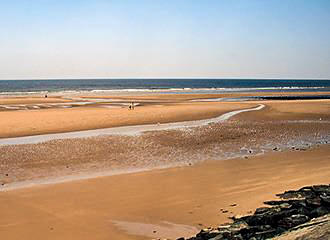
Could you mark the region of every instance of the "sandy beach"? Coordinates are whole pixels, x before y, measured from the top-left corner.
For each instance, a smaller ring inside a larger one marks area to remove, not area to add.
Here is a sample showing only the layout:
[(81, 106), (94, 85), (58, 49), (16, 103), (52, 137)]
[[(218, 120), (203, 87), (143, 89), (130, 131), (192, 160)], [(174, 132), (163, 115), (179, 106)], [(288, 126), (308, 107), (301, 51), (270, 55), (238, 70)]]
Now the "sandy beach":
[[(272, 199), (275, 194), (288, 189), (301, 187), (308, 183), (313, 184), (328, 183), (330, 176), (330, 169), (329, 162), (330, 150), (329, 146), (324, 146), (302, 152), (295, 151), (276, 153), (245, 159), (237, 159), (204, 163), (193, 166), (106, 177), (24, 189), (6, 192), (0, 192), (0, 205), (2, 216), (0, 223), (0, 235), (7, 239), (87, 239), (150, 239), (158, 237), (171, 238), (193, 235), (197, 230), (206, 226), (213, 226), (228, 221), (228, 217), (237, 214), (246, 214), (252, 209), (261, 206), (263, 201)], [(232, 207), (233, 203), (238, 206)]]
[[(330, 100), (277, 100), (237, 102), (204, 102), (196, 99), (207, 99), (212, 96), (163, 95), (159, 98), (138, 96), (122, 99), (120, 103), (129, 103), (131, 99), (140, 104), (133, 110), (128, 110), (126, 105), (118, 105), (112, 108), (104, 108), (108, 104), (113, 106), (114, 102), (104, 102), (69, 108), (10, 110), (0, 112), (0, 138), (57, 133), (132, 125), (154, 124), (213, 118), (231, 111), (256, 107), (260, 104), (266, 105), (262, 110), (240, 113), (223, 122), (182, 130), (150, 131), (137, 136), (101, 136), (77, 139), (61, 139), (35, 144), (0, 146), (0, 191), (0, 210), (3, 216), (0, 221), (0, 235), (7, 239), (143, 239), (188, 237), (195, 234), (204, 226), (214, 226), (229, 221), (228, 217), (238, 214), (245, 214), (262, 205), (263, 201), (272, 199), (276, 193), (292, 188), (298, 188), (305, 185), (328, 183), (330, 178), (330, 167), (329, 162)], [(30, 99), (25, 102), (21, 98), (19, 104), (29, 103)], [(76, 102), (77, 98), (63, 101)], [(37, 104), (43, 104), (41, 97)]]
[[(3, 109), (0, 112), (0, 138), (24, 136), (52, 133), (57, 133), (132, 125), (166, 123), (213, 118), (229, 111), (253, 107), (258, 105), (261, 101), (233, 102), (206, 102), (197, 100), (228, 97), (232, 98), (246, 96), (253, 96), (252, 92), (241, 94), (170, 94), (142, 96), (105, 96), (81, 97), (72, 99), (68, 98), (53, 97), (53, 98), (33, 97), (0, 98), (0, 104), (6, 104), (14, 109)], [(329, 119), (329, 100), (292, 100), (290, 101), (263, 101), (269, 110), (260, 112), (256, 118), (260, 120), (266, 118), (269, 120), (276, 118), (285, 120), (292, 119)], [(38, 108), (20, 109), (15, 109), (19, 105), (23, 105), (40, 104), (31, 106)], [(133, 100), (137, 106), (134, 111), (128, 111), (128, 106)], [(289, 96), (302, 95), (307, 96), (312, 93), (286, 93), (284, 94)], [(73, 103), (87, 103), (83, 99), (92, 99), (89, 105), (73, 105)], [(266, 93), (267, 96), (283, 96), (284, 93)], [(47, 104), (52, 102), (51, 108), (43, 108), (41, 104)], [(92, 100), (102, 98), (104, 102), (94, 102)], [(317, 92), (313, 95), (328, 94), (327, 92)], [(244, 116), (253, 116), (257, 113), (244, 114)], [(255, 96), (266, 95), (263, 93), (256, 93)], [(62, 107), (65, 102), (64, 109)]]
[(1, 105), (6, 104), (30, 104), (49, 103), (57, 103), (70, 102), (70, 100), (64, 99), (60, 97), (51, 97), (47, 98), (38, 96), (30, 97), (21, 96), (19, 97), (1, 97), (0, 99), (0, 103)]
[(85, 106), (69, 109), (48, 109), (24, 111), (14, 111), (0, 112), (0, 137), (7, 137), (26, 136), (49, 133), (68, 132), (73, 131), (93, 129), (106, 128), (120, 126), (147, 124), (154, 124), (161, 123), (203, 119), (211, 118), (222, 114), (229, 111), (255, 106), (258, 104), (243, 104), (237, 103), (229, 104), (209, 103), (211, 104), (199, 103), (186, 103), (166, 104), (160, 103), (136, 107), (134, 111), (129, 111), (127, 107), (112, 108), (108, 108), (93, 106), (85, 107)]
[(0, 53), (0, 240), (281, 240), (330, 240), (330, 1), (264, 1), (256, 0), (234, 1), (157, 1), (85, 0), (65, 1), (14, 1), (0, 2)]

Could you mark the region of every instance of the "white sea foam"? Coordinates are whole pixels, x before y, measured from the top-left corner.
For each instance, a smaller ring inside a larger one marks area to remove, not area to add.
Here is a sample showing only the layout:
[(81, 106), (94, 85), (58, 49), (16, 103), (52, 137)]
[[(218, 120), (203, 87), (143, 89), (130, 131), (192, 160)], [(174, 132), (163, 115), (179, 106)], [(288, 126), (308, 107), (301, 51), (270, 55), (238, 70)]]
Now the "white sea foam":
[(14, 110), (21, 109), (19, 107), (15, 106), (7, 106), (1, 105), (1, 107), (2, 107), (9, 110)]
[(262, 90), (292, 90), (313, 89), (322, 89), (326, 87), (302, 87), (290, 86), (288, 87), (263, 87), (243, 88), (176, 88), (156, 89), (133, 89), (135, 88), (129, 89), (96, 89), (89, 91), (92, 92), (156, 92), (181, 91), (226, 91), (230, 92), (235, 91), (241, 92), (242, 91), (250, 91), (257, 90), (255, 91)]
[(50, 91), (26, 91), (28, 92), (20, 91), (16, 91), (10, 92), (6, 91), (4, 92), (0, 92), (0, 95), (43, 95), (47, 94), (66, 95), (72, 95), (94, 93), (113, 93), (120, 92), (124, 93), (137, 92), (200, 92), (198, 91), (207, 92), (240, 92), (251, 91), (284, 90), (312, 90), (323, 89), (327, 88), (322, 86), (318, 87), (305, 87), (290, 86), (286, 87), (262, 87), (240, 88), (218, 88), (214, 87), (208, 88), (158, 88), (160, 89), (152, 88), (151, 89), (145, 88), (138, 88), (116, 89), (103, 89), (81, 90), (61, 90), (49, 92)]
[(14, 91), (12, 92), (0, 92), (0, 95), (28, 95), (41, 94), (45, 94), (48, 92), (46, 91), (25, 91), (27, 92), (23, 91)]

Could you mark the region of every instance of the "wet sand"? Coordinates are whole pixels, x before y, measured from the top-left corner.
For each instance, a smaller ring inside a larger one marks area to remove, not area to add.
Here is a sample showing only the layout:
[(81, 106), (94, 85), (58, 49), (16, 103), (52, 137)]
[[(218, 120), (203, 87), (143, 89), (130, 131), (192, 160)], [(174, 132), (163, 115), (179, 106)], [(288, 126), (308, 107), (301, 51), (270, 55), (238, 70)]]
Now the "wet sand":
[(123, 108), (117, 108), (109, 109), (95, 106), (91, 107), (80, 107), (68, 109), (46, 109), (22, 111), (14, 111), (0, 112), (0, 138), (10, 137), (26, 136), (50, 133), (69, 132), (73, 131), (106, 128), (122, 126), (146, 124), (152, 124), (174, 122), (205, 119), (216, 117), (224, 113), (234, 110), (258, 106), (257, 104), (243, 103), (177, 103), (165, 105), (164, 104), (156, 105), (157, 104), (136, 107), (135, 110), (129, 111), (127, 107)]
[(0, 145), (9, 145), (32, 144), (46, 142), (48, 141), (62, 139), (88, 138), (93, 137), (114, 135), (125, 136), (135, 136), (140, 135), (147, 132), (156, 131), (161, 131), (190, 129), (207, 125), (225, 122), (236, 115), (246, 112), (262, 110), (266, 105), (260, 104), (253, 108), (247, 108), (228, 112), (221, 115), (217, 117), (213, 118), (198, 120), (193, 120), (176, 122), (166, 123), (145, 124), (128, 126), (115, 127), (81, 131), (77, 131), (53, 134), (46, 134), (31, 136), (11, 138), (0, 138)]
[[(19, 181), (28, 181), (40, 178), (55, 178), (68, 175), (86, 175), (90, 174), (109, 175), (125, 172), (139, 171), (149, 169), (187, 165), (202, 162), (208, 160), (223, 160), (238, 157), (247, 157), (268, 152), (274, 149), (283, 151), (292, 147), (306, 149), (312, 145), (324, 143), (329, 140), (330, 125), (329, 116), (320, 121), (320, 115), (324, 116), (329, 106), (329, 101), (295, 101), (282, 104), (269, 102), (265, 103), (266, 107), (258, 111), (240, 113), (227, 121), (221, 123), (181, 130), (153, 131), (136, 136), (104, 136), (76, 139), (68, 139), (48, 141), (43, 143), (5, 146), (0, 146), (0, 173), (0, 183), (6, 186)], [(126, 114), (136, 114), (131, 111), (126, 110)], [(290, 113), (290, 105), (294, 110)], [(223, 106), (219, 102), (216, 106)], [(223, 105), (230, 106), (230, 102)], [(168, 109), (165, 105), (162, 109)], [(175, 120), (177, 115), (173, 113)], [(273, 118), (274, 114), (279, 118)], [(77, 125), (79, 121), (73, 123)], [(179, 108), (175, 110), (184, 110)]]
[[(330, 100), (303, 100), (281, 101), (259, 101), (237, 102), (190, 102), (191, 99), (209, 98), (214, 95), (195, 95), (183, 100), (181, 95), (166, 95), (157, 100), (155, 96), (148, 96), (153, 98), (153, 102), (149, 103), (145, 102), (136, 107), (134, 111), (129, 111), (127, 106), (119, 106), (96, 104), (89, 106), (77, 106), (73, 108), (36, 109), (30, 110), (8, 111), (0, 111), (0, 138), (37, 135), (51, 133), (57, 133), (114, 127), (134, 125), (164, 123), (197, 120), (213, 118), (230, 111), (254, 107), (261, 103), (266, 105), (268, 110), (258, 113), (256, 118), (254, 113), (243, 114), (252, 118), (261, 120), (266, 118), (269, 120), (280, 119), (284, 120), (303, 119), (329, 119), (330, 104)], [(173, 102), (162, 102), (164, 97), (171, 100)], [(28, 98), (25, 100), (29, 101), (32, 99)], [(43, 100), (39, 98), (38, 101)]]
[[(5, 239), (119, 239), (149, 239), (153, 237), (176, 237), (191, 234), (193, 227), (199, 229), (205, 226), (213, 226), (228, 221), (227, 217), (237, 214), (245, 214), (256, 207), (261, 206), (263, 201), (272, 199), (275, 194), (291, 188), (297, 188), (309, 184), (317, 184), (328, 183), (330, 176), (330, 151), (329, 144), (302, 152), (293, 151), (272, 153), (247, 159), (237, 159), (225, 161), (212, 161), (188, 167), (175, 168), (91, 179), (61, 184), (43, 186), (6, 192), (0, 192), (0, 211), (2, 215), (0, 222), (0, 235)], [(176, 236), (166, 236), (166, 234), (176, 232)]]
[[(330, 147), (327, 143), (330, 131), (330, 100), (256, 101), (239, 103), (199, 102), (189, 102), (170, 96), (172, 102), (165, 103), (157, 99), (150, 103), (144, 103), (133, 111), (123, 108), (106, 109), (99, 106), (82, 106), (70, 109), (46, 109), (0, 112), (0, 137), (30, 135), (127, 125), (202, 119), (218, 116), (229, 111), (257, 106), (261, 103), (267, 106), (259, 111), (241, 113), (225, 122), (194, 128), (189, 130), (151, 131), (138, 136), (104, 136), (81, 139), (64, 139), (35, 144), (0, 146), (0, 180), (2, 187), (23, 181), (47, 182), (51, 178), (67, 176), (67, 180), (79, 179), (78, 175), (91, 176), (89, 179), (0, 191), (0, 236), (6, 239), (150, 239), (159, 237), (172, 238), (192, 235), (205, 226), (213, 226), (227, 221), (229, 216), (246, 213), (261, 205), (264, 200), (272, 199), (275, 194), (291, 188), (297, 188), (306, 185), (330, 183)], [(99, 177), (104, 172), (138, 171), (133, 173)]]
[(49, 103), (57, 103), (70, 102), (70, 100), (61, 98), (62, 97), (47, 97), (49, 98), (41, 97), (0, 97), (0, 105), (5, 104), (30, 104)]

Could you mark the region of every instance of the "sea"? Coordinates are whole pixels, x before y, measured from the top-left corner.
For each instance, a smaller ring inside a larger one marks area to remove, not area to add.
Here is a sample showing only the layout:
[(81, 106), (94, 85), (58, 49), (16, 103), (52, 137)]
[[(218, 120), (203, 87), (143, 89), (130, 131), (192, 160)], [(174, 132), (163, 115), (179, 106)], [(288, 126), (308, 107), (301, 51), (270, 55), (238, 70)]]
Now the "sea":
[(330, 91), (330, 80), (316, 80), (272, 79), (149, 79), (144, 79), (141, 78), (137, 79), (63, 79), (41, 80), (0, 80), (0, 95), (22, 95), (52, 93), (67, 94), (82, 93), (91, 92), (89, 93), (108, 92), (149, 92), (166, 93), (170, 92), (177, 93), (215, 93), (238, 92), (272, 92), (276, 91), (289, 92), (296, 92)]

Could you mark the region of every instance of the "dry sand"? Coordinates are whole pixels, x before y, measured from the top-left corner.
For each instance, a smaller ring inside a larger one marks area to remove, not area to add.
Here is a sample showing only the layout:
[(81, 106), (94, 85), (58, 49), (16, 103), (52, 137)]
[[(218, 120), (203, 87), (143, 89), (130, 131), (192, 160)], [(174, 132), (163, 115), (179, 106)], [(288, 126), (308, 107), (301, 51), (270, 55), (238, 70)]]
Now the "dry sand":
[(146, 124), (152, 124), (172, 122), (205, 119), (215, 117), (229, 111), (257, 106), (257, 104), (243, 103), (176, 103), (178, 104), (158, 105), (149, 105), (136, 107), (134, 111), (129, 111), (128, 108), (119, 108), (108, 109), (96, 106), (92, 107), (80, 107), (68, 109), (47, 109), (20, 111), (12, 111), (0, 112), (0, 138), (8, 137), (25, 136), (49, 133), (68, 132), (73, 131), (93, 129), (106, 128), (120, 126)]
[[(154, 103), (144, 103), (143, 105), (136, 107), (134, 111), (129, 111), (127, 107), (119, 108), (104, 108), (102, 104), (97, 104), (90, 106), (83, 106), (67, 109), (44, 109), (13, 111), (0, 111), (0, 138), (11, 137), (36, 135), (40, 134), (66, 132), (92, 129), (96, 129), (130, 125), (151, 124), (205, 119), (215, 117), (227, 112), (239, 109), (255, 107), (260, 103), (264, 103), (268, 108), (258, 113), (247, 113), (242, 115), (248, 119), (286, 120), (301, 119), (330, 119), (329, 115), (330, 109), (330, 100), (324, 100), (274, 101), (258, 101), (238, 103), (234, 102), (192, 102), (182, 101), (182, 95), (166, 95), (155, 101), (157, 96), (149, 96), (149, 98), (153, 97)], [(192, 95), (188, 100), (199, 98), (208, 98), (214, 95)], [(171, 99), (172, 103), (166, 103), (162, 102), (162, 98)], [(26, 98), (25, 101), (31, 101), (35, 99)], [(43, 100), (39, 98), (38, 101)], [(13, 99), (6, 99), (10, 101)]]
[(261, 102), (267, 106), (263, 111), (250, 113), (248, 112), (242, 115), (238, 115), (234, 117), (235, 119), (250, 120), (269, 120), (267, 121), (281, 120), (330, 120), (330, 100), (291, 100), (289, 101), (263, 101)]

